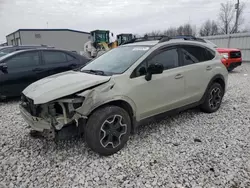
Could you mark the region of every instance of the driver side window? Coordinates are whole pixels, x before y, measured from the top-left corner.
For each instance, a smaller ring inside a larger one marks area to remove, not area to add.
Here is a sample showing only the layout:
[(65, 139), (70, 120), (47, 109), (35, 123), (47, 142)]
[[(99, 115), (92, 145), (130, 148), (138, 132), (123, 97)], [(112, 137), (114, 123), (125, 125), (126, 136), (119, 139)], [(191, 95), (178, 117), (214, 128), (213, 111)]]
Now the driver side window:
[(151, 59), (148, 61), (148, 65), (153, 64), (162, 64), (164, 66), (164, 70), (175, 68), (178, 66), (178, 53), (177, 48), (170, 48), (172, 49), (167, 49), (163, 51), (162, 51), (156, 55)]
[(132, 77), (137, 77), (141, 76), (146, 75), (146, 71), (148, 66), (151, 64), (161, 64), (164, 66), (164, 70), (170, 69), (178, 67), (178, 49), (176, 48), (170, 48), (162, 50), (160, 52), (151, 58), (149, 60), (145, 61), (138, 66), (135, 70), (135, 71), (132, 75)]

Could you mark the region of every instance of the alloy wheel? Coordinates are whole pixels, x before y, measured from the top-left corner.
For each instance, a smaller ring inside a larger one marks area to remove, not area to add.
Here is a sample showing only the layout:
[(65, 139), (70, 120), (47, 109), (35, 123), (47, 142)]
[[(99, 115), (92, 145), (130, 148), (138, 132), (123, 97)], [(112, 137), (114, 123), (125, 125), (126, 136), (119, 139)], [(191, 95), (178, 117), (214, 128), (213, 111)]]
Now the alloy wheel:
[(123, 119), (124, 118), (120, 115), (114, 115), (105, 120), (101, 127), (100, 136), (100, 141), (101, 145), (105, 148), (115, 148), (121, 144), (121, 140), (124, 134), (125, 135), (127, 132), (127, 124), (124, 124)]
[(222, 93), (220, 88), (216, 87), (215, 88), (214, 87), (210, 93), (209, 102), (209, 106), (213, 109), (217, 109), (220, 105), (222, 97)]

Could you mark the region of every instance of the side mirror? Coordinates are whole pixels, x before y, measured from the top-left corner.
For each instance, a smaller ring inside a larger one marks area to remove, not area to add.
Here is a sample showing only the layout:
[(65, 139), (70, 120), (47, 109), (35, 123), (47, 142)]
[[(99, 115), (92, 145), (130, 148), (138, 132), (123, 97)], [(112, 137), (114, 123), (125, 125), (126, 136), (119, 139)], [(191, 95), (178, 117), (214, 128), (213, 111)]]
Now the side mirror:
[(165, 67), (161, 64), (150, 64), (148, 68), (147, 67), (147, 72), (145, 78), (148, 82), (150, 80), (152, 79), (152, 75), (155, 74), (161, 74), (163, 72), (164, 68)]
[(0, 70), (5, 73), (7, 73), (7, 68), (8, 68), (6, 64), (5, 63), (1, 63), (3, 64), (0, 64)]
[(139, 74), (142, 75), (146, 75), (147, 71), (145, 67), (141, 67), (139, 70)]

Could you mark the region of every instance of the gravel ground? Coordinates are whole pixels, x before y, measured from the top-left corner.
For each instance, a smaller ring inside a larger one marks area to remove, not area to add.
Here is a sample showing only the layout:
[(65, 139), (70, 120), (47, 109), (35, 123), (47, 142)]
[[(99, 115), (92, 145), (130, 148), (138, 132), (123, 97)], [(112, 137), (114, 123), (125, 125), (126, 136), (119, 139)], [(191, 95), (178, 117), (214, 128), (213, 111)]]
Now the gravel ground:
[(43, 140), (30, 138), (28, 134), (29, 130), (19, 114), (17, 101), (12, 101), (0, 104), (0, 173), (0, 188), (25, 187), (113, 187), (196, 187), (227, 187), (231, 188), (250, 187), (250, 64), (244, 64), (229, 75), (229, 85), (221, 109), (213, 114), (205, 114), (195, 110), (190, 110), (157, 123), (141, 127), (136, 135), (132, 136), (127, 145), (121, 152), (109, 157), (101, 157), (88, 149), (82, 140), (71, 140), (57, 144)]

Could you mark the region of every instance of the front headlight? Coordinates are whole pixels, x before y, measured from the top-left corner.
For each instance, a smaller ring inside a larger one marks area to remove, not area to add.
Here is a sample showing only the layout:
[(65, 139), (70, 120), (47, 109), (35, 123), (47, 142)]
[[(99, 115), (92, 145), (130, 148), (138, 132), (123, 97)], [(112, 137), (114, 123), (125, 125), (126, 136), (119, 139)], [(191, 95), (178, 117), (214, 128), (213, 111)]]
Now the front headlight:
[(229, 57), (228, 53), (222, 53), (220, 54), (222, 58), (228, 59)]

